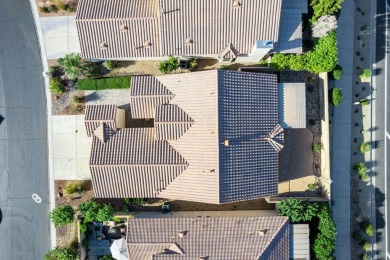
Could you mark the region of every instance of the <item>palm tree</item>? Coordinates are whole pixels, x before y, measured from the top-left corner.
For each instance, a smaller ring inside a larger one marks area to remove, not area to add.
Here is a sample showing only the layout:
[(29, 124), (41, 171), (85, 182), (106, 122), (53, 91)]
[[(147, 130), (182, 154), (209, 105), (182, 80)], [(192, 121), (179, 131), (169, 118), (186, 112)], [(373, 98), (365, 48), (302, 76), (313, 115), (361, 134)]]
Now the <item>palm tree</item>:
[(62, 68), (65, 74), (70, 80), (74, 80), (81, 76), (83, 73), (85, 69), (85, 63), (81, 58), (80, 54), (76, 53), (71, 53), (66, 55), (62, 58), (58, 58), (58, 62)]

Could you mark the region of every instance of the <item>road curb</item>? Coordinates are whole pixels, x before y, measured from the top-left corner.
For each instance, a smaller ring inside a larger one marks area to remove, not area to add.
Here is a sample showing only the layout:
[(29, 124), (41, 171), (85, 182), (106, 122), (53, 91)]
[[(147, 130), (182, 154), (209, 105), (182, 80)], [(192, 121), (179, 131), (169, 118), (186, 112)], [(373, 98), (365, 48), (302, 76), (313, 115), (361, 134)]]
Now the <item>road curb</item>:
[[(49, 88), (49, 78), (44, 77), (45, 87), (45, 92), (47, 108), (47, 123), (48, 145), (48, 162), (49, 194), (49, 203), (50, 211), (55, 208), (54, 185), (53, 157), (52, 146), (53, 135), (52, 132), (52, 109), (51, 94)], [(48, 71), (48, 66), (46, 53), (43, 35), (41, 26), (37, 7), (34, 0), (29, 0), (35, 23), (36, 31), (38, 38), (38, 42), (40, 47), (41, 59), (42, 67), (44, 72)], [(56, 248), (56, 230), (53, 224), (50, 222), (50, 234), (51, 248)]]

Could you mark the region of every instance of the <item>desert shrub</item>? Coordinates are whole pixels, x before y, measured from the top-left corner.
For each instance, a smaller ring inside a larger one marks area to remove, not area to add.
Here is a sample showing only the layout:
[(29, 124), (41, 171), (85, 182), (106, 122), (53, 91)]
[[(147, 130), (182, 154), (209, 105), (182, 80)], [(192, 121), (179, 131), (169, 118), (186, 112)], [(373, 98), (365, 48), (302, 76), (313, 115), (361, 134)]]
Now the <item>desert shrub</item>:
[(353, 169), (356, 173), (358, 173), (360, 179), (365, 182), (369, 181), (368, 169), (365, 163), (364, 162), (360, 162), (354, 166)]
[(73, 260), (77, 259), (77, 251), (72, 248), (57, 248), (51, 250), (46, 253), (43, 258), (45, 260)]
[(89, 246), (89, 242), (88, 238), (84, 238), (81, 243), (81, 244), (83, 248), (87, 248)]
[(65, 194), (69, 196), (74, 194), (77, 193), (85, 191), (85, 189), (84, 185), (82, 181), (71, 181), (73, 182), (68, 182), (65, 188)]
[(331, 104), (335, 106), (339, 106), (341, 102), (343, 99), (342, 93), (340, 88), (333, 88), (329, 90), (329, 100)]
[(317, 217), (319, 218), (319, 222), (318, 229), (319, 233), (316, 238), (314, 242), (313, 249), (315, 255), (315, 259), (324, 260), (332, 259), (333, 251), (335, 247), (336, 231), (336, 227), (333, 221), (331, 216), (331, 212), (327, 203), (319, 203), (320, 205), (318, 211)]
[(337, 13), (341, 8), (341, 4), (344, 0), (310, 0), (310, 5), (313, 9), (313, 15), (311, 19), (312, 24), (313, 23), (322, 16), (327, 15), (332, 15)]
[(83, 99), (83, 97), (76, 95), (75, 94), (72, 98), (72, 103), (75, 105), (80, 105), (82, 103)]
[(67, 4), (66, 9), (67, 12), (74, 12), (76, 8), (74, 3), (72, 2), (71, 2)]
[(129, 88), (130, 86), (130, 77), (114, 77), (110, 78), (90, 79), (80, 79), (77, 83), (77, 89), (80, 90), (93, 90), (114, 89), (120, 89)]
[(60, 0), (60, 1), (57, 2), (57, 8), (60, 10), (65, 11), (67, 7), (67, 6), (64, 2)]
[(310, 203), (306, 201), (302, 201), (294, 198), (289, 198), (280, 202), (276, 205), (278, 209), (280, 215), (284, 216), (288, 216), (292, 222), (301, 222), (310, 221), (317, 213), (318, 208), (318, 204), (314, 203)]
[(52, 211), (49, 216), (51, 220), (55, 227), (58, 227), (66, 225), (72, 223), (74, 220), (74, 210), (71, 206), (67, 205), (62, 205), (52, 210)]
[(343, 72), (342, 67), (340, 65), (336, 65), (336, 66), (332, 73), (334, 79), (336, 80), (340, 80), (342, 78)]
[(362, 98), (360, 99), (359, 100), (359, 104), (362, 106), (368, 105), (369, 104), (369, 100), (365, 99), (366, 98)]
[(179, 60), (178, 58), (173, 56), (169, 56), (168, 60), (164, 61), (159, 64), (159, 69), (161, 73), (166, 74), (170, 73), (177, 69), (179, 66)]
[(49, 12), (48, 8), (44, 6), (40, 6), (39, 9), (40, 12), (45, 13), (49, 13)]
[(110, 60), (106, 60), (103, 62), (103, 66), (109, 70), (112, 70), (116, 68), (117, 66), (117, 61)]
[(55, 94), (60, 94), (64, 92), (63, 86), (62, 85), (60, 81), (58, 80), (60, 79), (54, 78), (50, 78), (49, 84), (49, 88), (52, 93)]
[(375, 229), (373, 225), (367, 220), (366, 220), (362, 222), (361, 225), (362, 230), (369, 236), (373, 236), (375, 232)]
[(50, 5), (47, 7), (47, 11), (50, 12), (48, 13), (55, 12), (57, 11), (57, 7), (54, 5)]
[(371, 70), (369, 69), (363, 69), (359, 75), (360, 78), (367, 78), (371, 77)]
[(359, 149), (360, 153), (364, 154), (365, 153), (370, 151), (371, 150), (371, 146), (368, 142), (364, 142), (359, 145)]
[(312, 151), (315, 153), (320, 153), (322, 148), (322, 144), (320, 143), (316, 143), (312, 144)]

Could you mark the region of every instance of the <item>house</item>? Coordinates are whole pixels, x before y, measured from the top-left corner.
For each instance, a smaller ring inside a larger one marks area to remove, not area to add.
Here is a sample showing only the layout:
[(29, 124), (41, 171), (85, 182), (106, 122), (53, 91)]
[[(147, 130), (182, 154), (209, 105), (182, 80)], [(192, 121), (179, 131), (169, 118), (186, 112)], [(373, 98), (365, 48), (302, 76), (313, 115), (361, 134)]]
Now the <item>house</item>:
[(144, 60), (164, 59), (170, 55), (203, 58), (215, 58), (221, 61), (257, 62), (270, 52), (302, 53), (302, 15), (307, 12), (307, 0), (200, 0), (147, 0), (143, 1), (131, 0), (80, 0), (78, 6), (76, 17), (76, 21), (82, 56), (87, 59)]
[(208, 217), (186, 218), (136, 218), (128, 220), (127, 246), (129, 259), (145, 260), (154, 259), (179, 259), (210, 260), (214, 259), (269, 260), (310, 259), (309, 246), (309, 230), (308, 225), (290, 225), (287, 217), (275, 216), (266, 217)]
[(278, 84), (276, 75), (270, 74), (215, 70), (155, 77), (149, 76), (133, 76), (130, 88), (130, 111), (132, 119), (144, 119), (152, 121), (153, 127), (136, 128), (129, 126), (122, 128), (114, 126), (116, 106), (105, 106), (103, 110), (98, 110), (100, 105), (86, 106), (86, 119), (95, 122), (92, 135), (93, 139), (90, 160), (91, 177), (96, 197), (115, 198), (152, 198), (156, 197), (219, 204), (273, 196), (278, 193), (279, 153), (284, 147), (283, 129), (279, 117)]

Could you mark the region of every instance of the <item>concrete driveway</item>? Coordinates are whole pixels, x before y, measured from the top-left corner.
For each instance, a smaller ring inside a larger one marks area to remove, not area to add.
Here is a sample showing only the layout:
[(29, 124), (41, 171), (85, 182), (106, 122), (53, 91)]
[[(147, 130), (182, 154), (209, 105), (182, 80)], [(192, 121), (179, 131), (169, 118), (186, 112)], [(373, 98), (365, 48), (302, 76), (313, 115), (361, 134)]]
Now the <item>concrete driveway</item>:
[(62, 16), (60, 17), (44, 17), (40, 18), (41, 25), (46, 49), (47, 59), (56, 59), (62, 57), (66, 54), (75, 52), (78, 53), (80, 52), (80, 47), (75, 20), (75, 16)]
[(52, 120), (53, 126), (53, 157), (54, 179), (57, 180), (85, 180), (90, 179), (89, 162), (90, 151), (92, 142), (92, 138), (87, 136), (84, 124), (84, 115), (68, 115), (64, 116), (53, 116)]

